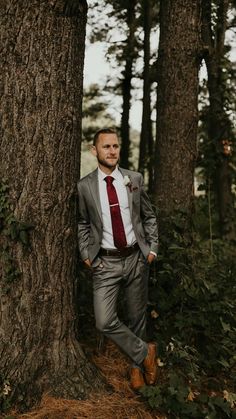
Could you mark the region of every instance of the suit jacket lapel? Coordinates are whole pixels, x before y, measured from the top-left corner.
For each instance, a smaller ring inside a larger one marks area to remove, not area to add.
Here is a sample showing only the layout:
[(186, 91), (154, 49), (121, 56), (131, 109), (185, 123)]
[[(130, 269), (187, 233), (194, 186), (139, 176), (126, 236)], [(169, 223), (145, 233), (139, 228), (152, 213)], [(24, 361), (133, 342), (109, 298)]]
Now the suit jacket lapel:
[[(126, 186), (126, 190), (127, 190), (129, 206), (130, 210), (130, 214), (132, 215), (133, 202), (133, 194), (128, 186)], [(128, 175), (131, 180), (132, 183), (132, 179), (129, 172), (124, 169), (123, 169), (119, 167), (119, 169), (123, 176)]]
[(102, 221), (102, 211), (101, 206), (99, 193), (98, 176), (98, 171), (97, 169), (91, 173), (89, 179), (89, 186), (91, 193), (92, 198), (93, 198), (95, 203), (95, 207), (96, 207), (98, 212), (101, 219)]

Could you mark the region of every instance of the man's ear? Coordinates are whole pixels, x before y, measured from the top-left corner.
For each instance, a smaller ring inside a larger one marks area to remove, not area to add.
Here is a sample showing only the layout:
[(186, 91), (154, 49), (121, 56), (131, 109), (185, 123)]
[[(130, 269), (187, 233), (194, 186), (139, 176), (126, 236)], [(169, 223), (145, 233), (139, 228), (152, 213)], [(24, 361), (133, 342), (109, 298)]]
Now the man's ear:
[(97, 151), (95, 146), (93, 144), (91, 147), (91, 152), (96, 158), (97, 156)]

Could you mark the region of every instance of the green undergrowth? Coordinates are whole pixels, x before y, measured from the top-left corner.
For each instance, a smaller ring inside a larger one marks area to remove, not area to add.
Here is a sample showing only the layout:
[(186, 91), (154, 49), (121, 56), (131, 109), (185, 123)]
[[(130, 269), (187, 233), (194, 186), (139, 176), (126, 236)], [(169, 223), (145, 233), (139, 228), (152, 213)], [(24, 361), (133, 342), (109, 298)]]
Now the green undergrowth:
[(7, 411), (10, 407), (9, 396), (11, 390), (9, 381), (4, 379), (0, 372), (0, 414)]
[(207, 239), (200, 237), (198, 232), (197, 217), (192, 227), (192, 242), (187, 239), (184, 233), (186, 226), (185, 214), (180, 212), (169, 219), (168, 233), (162, 238), (158, 260), (152, 272), (150, 293), (151, 299), (151, 322), (150, 327), (152, 338), (158, 342), (158, 355), (160, 359), (160, 375), (156, 387), (147, 387), (142, 391), (150, 406), (171, 418), (187, 419), (191, 418), (212, 419), (236, 418), (236, 290), (236, 252), (235, 243), (215, 239), (210, 243)]

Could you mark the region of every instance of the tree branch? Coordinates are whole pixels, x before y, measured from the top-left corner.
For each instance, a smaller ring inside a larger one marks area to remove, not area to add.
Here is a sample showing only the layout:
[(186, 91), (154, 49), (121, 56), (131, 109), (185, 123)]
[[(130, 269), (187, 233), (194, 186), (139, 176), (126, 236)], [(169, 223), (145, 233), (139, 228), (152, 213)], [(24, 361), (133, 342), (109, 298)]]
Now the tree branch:
[(229, 7), (229, 0), (221, 0), (221, 1), (218, 8), (217, 18), (216, 37), (216, 48), (217, 52), (219, 55), (223, 55), (224, 48), (225, 42), (225, 34), (227, 27), (227, 14)]
[(212, 30), (211, 27), (211, 0), (202, 0), (202, 6), (201, 4), (202, 14), (202, 54), (205, 59), (205, 56), (211, 54), (212, 51), (214, 47)]

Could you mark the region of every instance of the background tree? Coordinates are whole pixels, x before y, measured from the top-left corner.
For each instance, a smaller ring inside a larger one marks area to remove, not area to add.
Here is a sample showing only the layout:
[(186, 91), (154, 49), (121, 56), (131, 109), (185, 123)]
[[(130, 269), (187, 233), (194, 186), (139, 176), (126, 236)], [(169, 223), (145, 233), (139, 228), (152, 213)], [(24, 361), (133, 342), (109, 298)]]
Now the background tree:
[(151, 38), (151, 32), (153, 19), (153, 15), (156, 10), (153, 1), (148, 0), (141, 2), (141, 12), (143, 24), (144, 39), (143, 43), (144, 51), (144, 55), (143, 62), (144, 60), (143, 73), (143, 89), (142, 112), (142, 117), (140, 141), (139, 162), (138, 169), (143, 175), (146, 169), (148, 169), (149, 189), (151, 191), (153, 179), (152, 166), (154, 149), (153, 138), (152, 126), (151, 111), (152, 113), (151, 104), (151, 44), (150, 46)]
[[(116, 103), (118, 95), (121, 99), (121, 104), (120, 135), (122, 144), (120, 162), (122, 167), (128, 168), (131, 165), (129, 159), (131, 150), (130, 129), (129, 123), (132, 91), (132, 80), (134, 76), (134, 65), (137, 58), (137, 41), (136, 37), (137, 25), (137, 0), (117, 0), (109, 1), (103, 0), (103, 2), (94, 2), (95, 14), (91, 18), (91, 32), (90, 39), (93, 41), (101, 40), (106, 41), (107, 59), (111, 64), (117, 76), (108, 77), (106, 85), (106, 88), (110, 95), (114, 95), (114, 99)], [(98, 13), (104, 22), (104, 25), (98, 24)]]
[[(92, 387), (102, 385), (96, 370), (86, 359), (76, 337), (74, 299), (77, 254), (76, 245), (76, 182), (79, 176), (79, 157), (81, 133), (81, 109), (86, 9), (86, 1), (44, 0), (9, 2), (1, 2), (1, 34), (2, 44), (0, 64), (1, 68), (1, 93), (0, 97), (1, 125), (0, 149), (1, 205), (1, 243), (0, 356), (0, 369), (4, 381), (9, 383), (9, 398), (28, 405), (37, 400), (44, 391), (67, 398), (80, 398), (85, 396)], [(30, 243), (28, 247), (26, 231), (31, 224)], [(9, 191), (3, 181), (6, 177)]]
[(232, 8), (233, 4), (228, 0), (221, 0), (213, 1), (207, 0), (202, 2), (203, 14), (203, 34), (204, 48), (205, 52), (204, 57), (207, 69), (207, 84), (209, 95), (209, 105), (207, 115), (205, 113), (205, 118), (207, 118), (207, 129), (208, 133), (207, 140), (203, 145), (205, 150), (205, 159), (210, 156), (210, 164), (206, 165), (207, 188), (213, 191), (216, 197), (215, 201), (218, 214), (218, 223), (221, 236), (230, 239), (235, 238), (235, 212), (234, 205), (235, 197), (233, 193), (233, 180), (235, 176), (231, 166), (233, 157), (233, 145), (235, 134), (233, 129), (232, 112), (232, 106), (236, 100), (233, 94), (235, 86), (235, 70), (232, 63), (228, 58), (229, 52), (229, 48), (226, 44), (226, 32), (230, 25), (230, 21), (234, 15)]
[(121, 117), (121, 125), (120, 129), (122, 146), (121, 150), (120, 159), (120, 163), (122, 167), (126, 168), (130, 167), (129, 157), (130, 153), (130, 126), (129, 122), (131, 101), (131, 93), (133, 73), (133, 65), (136, 55), (136, 51), (135, 44), (136, 46), (135, 32), (137, 24), (136, 9), (137, 0), (130, 0), (125, 2), (126, 4), (126, 21), (128, 28), (128, 32), (126, 45), (123, 52), (124, 60), (125, 62), (123, 74), (123, 78), (121, 83), (122, 97), (122, 104), (123, 102)]
[(189, 2), (185, 0), (178, 0), (174, 2), (168, 1), (161, 1), (160, 22), (160, 38), (158, 56), (158, 77), (157, 134), (155, 185), (156, 204), (160, 212), (160, 228), (164, 228), (164, 219), (176, 210), (181, 209), (185, 211), (190, 215), (193, 201), (193, 190), (194, 170), (196, 155), (196, 148), (198, 117), (198, 79), (200, 44), (199, 34), (200, 12), (200, 0)]
[[(112, 65), (114, 71), (111, 78), (109, 76), (105, 87), (110, 94), (115, 96), (115, 101), (117, 104), (117, 98), (121, 96), (121, 115), (120, 132), (122, 145), (120, 162), (122, 167), (130, 167), (132, 148), (130, 133), (130, 109), (136, 91), (141, 89), (145, 91), (143, 95), (143, 125), (140, 144), (139, 168), (143, 173), (149, 159), (148, 155), (152, 154), (153, 141), (152, 140), (151, 117), (151, 83), (149, 75), (149, 70), (153, 53), (151, 50), (150, 39), (152, 30), (156, 29), (157, 23), (158, 8), (155, 1), (146, 2), (134, 0), (125, 1), (113, 0), (112, 2), (104, 0), (103, 2), (95, 2), (96, 13), (91, 18), (91, 41), (98, 41), (105, 40), (107, 45), (107, 52), (106, 56)], [(98, 23), (97, 15), (98, 11), (101, 18)], [(100, 23), (104, 18), (104, 24)], [(142, 83), (143, 87), (139, 88)]]
[[(150, 391), (147, 387), (143, 392), (149, 400), (150, 406), (159, 408), (162, 414), (183, 419), (212, 416), (224, 418), (232, 416), (236, 404), (230, 404), (227, 398), (208, 397), (209, 394), (223, 394), (222, 376), (227, 377), (227, 394), (234, 393), (235, 385), (235, 276), (235, 245), (218, 239), (215, 244), (214, 253), (209, 250), (209, 237), (201, 233), (208, 220), (206, 215), (202, 216), (201, 211), (192, 212), (193, 202), (201, 199), (194, 199), (194, 170), (197, 154), (197, 139), (198, 71), (200, 59), (203, 54), (201, 35), (202, 20), (201, 2), (180, 0), (174, 1), (163, 0), (161, 4), (160, 27), (160, 37), (157, 74), (158, 80), (156, 181), (155, 193), (157, 206), (159, 211), (160, 247), (157, 262), (157, 269), (153, 274), (150, 293), (152, 308), (156, 306), (152, 321), (154, 338), (158, 343), (159, 352), (166, 366), (164, 385), (160, 383)], [(209, 164), (210, 152), (207, 157)]]

